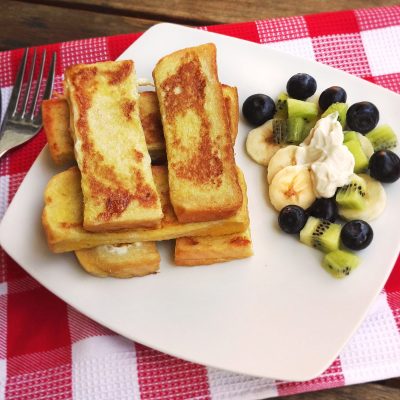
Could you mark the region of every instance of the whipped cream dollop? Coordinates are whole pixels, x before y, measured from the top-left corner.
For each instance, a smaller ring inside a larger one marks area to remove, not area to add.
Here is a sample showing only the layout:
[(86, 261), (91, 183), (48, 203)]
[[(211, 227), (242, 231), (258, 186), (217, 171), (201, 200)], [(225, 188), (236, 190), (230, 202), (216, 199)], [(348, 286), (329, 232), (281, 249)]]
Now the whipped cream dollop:
[(320, 119), (304, 141), (296, 151), (296, 163), (299, 165), (305, 165), (309, 166), (312, 172), (315, 193), (317, 197), (329, 198), (335, 194), (337, 188), (348, 184), (354, 168), (354, 157), (348, 149), (343, 143), (344, 136), (341, 124), (337, 120), (339, 113), (335, 112), (325, 117)]

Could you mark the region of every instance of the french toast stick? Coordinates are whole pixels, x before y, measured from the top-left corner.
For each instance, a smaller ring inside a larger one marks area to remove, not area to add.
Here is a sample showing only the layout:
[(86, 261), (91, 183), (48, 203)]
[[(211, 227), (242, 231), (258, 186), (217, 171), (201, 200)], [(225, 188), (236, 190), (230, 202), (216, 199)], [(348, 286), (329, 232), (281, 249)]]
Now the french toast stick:
[(158, 101), (156, 93), (153, 91), (140, 92), (139, 111), (140, 118), (143, 128), (147, 147), (153, 161), (165, 161), (165, 143), (160, 114)]
[(62, 165), (75, 160), (73, 140), (69, 132), (69, 107), (66, 99), (58, 97), (48, 100), (44, 100), (42, 103), (42, 114), (43, 126), (46, 136), (51, 157), (56, 165)]
[[(64, 96), (43, 101), (42, 105), (43, 125), (49, 146), (50, 154), (53, 160), (58, 166), (75, 160), (73, 141), (69, 132), (69, 107), (67, 101)], [(139, 92), (139, 112), (148, 151), (153, 162), (161, 163), (165, 157), (165, 144), (157, 96), (155, 92), (151, 91)], [(233, 143), (235, 141), (238, 130), (238, 122), (239, 114), (237, 88), (222, 84), (222, 90), (225, 104), (228, 115), (228, 120)]]
[(219, 236), (190, 237), (178, 238), (175, 243), (175, 264), (181, 266), (185, 266), (206, 265), (228, 261), (236, 259), (246, 258), (253, 255), (252, 245), (249, 228), (245, 232)]
[[(54, 162), (58, 165), (75, 160), (74, 145), (69, 129), (70, 120), (68, 103), (65, 96), (42, 101), (43, 126), (49, 146), (50, 154)], [(155, 92), (150, 91), (139, 93), (139, 112), (148, 151), (152, 160), (157, 160), (165, 154), (165, 145), (158, 105), (157, 96)], [(232, 90), (226, 89), (230, 92)]]
[(86, 230), (95, 232), (143, 227), (158, 227), (163, 215), (151, 171), (151, 163), (139, 117), (137, 85), (133, 61), (117, 61), (69, 66), (65, 72), (65, 84), (66, 96), (70, 109), (70, 128), (74, 143), (75, 157), (81, 173), (81, 183), (84, 207), (83, 212), (83, 225)]
[(218, 80), (216, 60), (216, 48), (212, 43), (180, 50), (164, 57), (157, 64), (153, 71), (153, 76), (159, 101), (167, 153), (171, 202), (179, 222), (195, 222), (216, 220), (234, 215), (241, 206), (243, 199), (237, 176), (232, 144), (221, 86)]
[(89, 273), (96, 276), (103, 277), (128, 278), (147, 275), (158, 271), (160, 263), (160, 255), (157, 249), (155, 242), (138, 242), (119, 246), (106, 245), (100, 246), (89, 249), (76, 250), (75, 254), (81, 266)]
[(215, 221), (188, 223), (180, 223), (177, 219), (169, 199), (168, 172), (166, 166), (153, 166), (152, 171), (162, 205), (164, 216), (161, 222), (161, 227), (157, 229), (143, 229), (108, 232), (91, 232), (84, 230), (82, 222), (83, 218), (82, 191), (80, 185), (80, 173), (78, 167), (73, 167), (52, 177), (46, 188), (44, 196), (45, 204), (42, 215), (42, 222), (49, 247), (53, 252), (58, 253), (94, 247), (107, 244), (111, 245), (147, 241), (167, 240), (187, 236), (215, 236), (241, 232), (247, 229), (249, 222), (247, 207), (246, 186), (243, 174), (239, 171), (239, 180), (244, 200), (241, 207), (236, 214), (228, 218)]
[(221, 85), (223, 95), (224, 103), (227, 114), (229, 129), (232, 143), (234, 146), (238, 132), (239, 114), (239, 105), (238, 92), (236, 87), (229, 86), (225, 84)]

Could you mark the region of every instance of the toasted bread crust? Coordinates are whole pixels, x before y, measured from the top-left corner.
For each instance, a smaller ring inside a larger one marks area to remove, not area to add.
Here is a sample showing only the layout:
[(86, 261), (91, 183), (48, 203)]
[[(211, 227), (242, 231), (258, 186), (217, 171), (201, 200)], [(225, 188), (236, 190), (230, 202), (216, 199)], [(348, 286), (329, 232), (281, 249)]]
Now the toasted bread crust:
[(216, 49), (213, 43), (178, 51), (163, 58), (158, 62), (153, 72), (161, 113), (167, 152), (171, 201), (179, 222), (209, 221), (229, 217), (239, 209), (243, 200), (237, 177), (232, 144), (221, 86), (218, 80), (216, 62)]
[(100, 246), (89, 249), (77, 250), (75, 254), (81, 266), (89, 273), (96, 276), (103, 277), (128, 278), (143, 276), (159, 271), (160, 257), (155, 242), (136, 242), (138, 243), (127, 244), (116, 246)]
[(146, 143), (149, 150), (165, 150), (165, 144), (160, 112), (157, 94), (152, 91), (140, 92), (139, 111), (140, 118), (145, 134)]
[(243, 175), (240, 173), (240, 182), (245, 200), (237, 214), (227, 219), (207, 222), (187, 223), (179, 223), (169, 199), (168, 177), (166, 166), (156, 166), (152, 168), (154, 178), (161, 201), (164, 214), (160, 229), (150, 229), (130, 230), (111, 232), (89, 232), (84, 229), (82, 223), (82, 192), (80, 186), (80, 173), (76, 166), (55, 176), (49, 181), (44, 195), (45, 205), (42, 216), (42, 222), (50, 249), (56, 253), (95, 247), (101, 245), (166, 240), (187, 236), (214, 236), (242, 232), (247, 229), (249, 222), (247, 207), (246, 187)]
[(61, 165), (68, 162), (74, 161), (74, 150), (72, 138), (68, 130), (69, 124), (69, 109), (68, 104), (64, 98), (53, 98), (55, 99), (45, 100), (42, 103), (42, 110), (43, 126), (47, 139), (51, 156), (56, 165)]
[(226, 110), (228, 119), (229, 128), (233, 146), (235, 143), (238, 131), (239, 113), (239, 105), (238, 92), (236, 87), (232, 87), (224, 84), (221, 85)]
[(176, 265), (185, 266), (206, 265), (228, 261), (236, 259), (246, 258), (253, 255), (252, 245), (249, 228), (245, 232), (215, 237), (206, 236), (204, 237), (188, 237), (176, 239), (175, 248), (175, 261)]
[(158, 227), (162, 216), (161, 205), (155, 187), (151, 172), (150, 161), (139, 116), (134, 65), (132, 61), (120, 61), (116, 62), (105, 62), (89, 65), (74, 65), (65, 71), (66, 94), (69, 104), (71, 116), (70, 123), (72, 136), (74, 140), (76, 161), (82, 174), (81, 183), (84, 201), (84, 228), (90, 231), (100, 231), (142, 227)]

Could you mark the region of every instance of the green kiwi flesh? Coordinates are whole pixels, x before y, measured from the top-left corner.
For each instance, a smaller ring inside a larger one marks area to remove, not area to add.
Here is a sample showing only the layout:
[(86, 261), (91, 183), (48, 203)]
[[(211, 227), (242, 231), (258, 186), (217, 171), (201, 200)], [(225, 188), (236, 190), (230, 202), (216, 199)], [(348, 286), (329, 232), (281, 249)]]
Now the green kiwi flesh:
[(343, 132), (344, 136), (344, 140), (343, 142), (345, 143), (351, 140), (359, 140), (357, 132), (353, 131), (347, 131)]
[(305, 138), (304, 133), (306, 125), (306, 123), (304, 119), (300, 117), (292, 117), (287, 119), (287, 135), (286, 142), (292, 144), (300, 144), (304, 139)]
[(366, 191), (367, 186), (365, 180), (357, 175), (353, 175), (349, 184), (339, 188), (336, 194), (336, 201), (340, 207), (348, 209), (354, 209), (361, 210), (365, 209), (366, 205), (365, 199)]
[(377, 127), (364, 136), (369, 139), (373, 146), (375, 151), (377, 151), (385, 149), (389, 149), (393, 148), (397, 146), (397, 136), (393, 130), (390, 126), (385, 124)]
[(284, 143), (297, 145), (303, 142), (303, 141), (308, 135), (310, 131), (315, 124), (315, 120), (312, 124), (300, 117), (291, 117), (287, 119), (275, 118), (272, 121), (273, 134), (274, 142), (278, 144), (282, 144)]
[(287, 121), (286, 119), (274, 118), (272, 121), (272, 125), (274, 142), (278, 144), (281, 144), (286, 143), (287, 133)]
[(318, 108), (317, 104), (310, 102), (298, 100), (296, 99), (288, 98), (287, 102), (288, 112), (288, 118), (295, 117), (300, 117), (306, 120), (306, 121), (310, 121), (318, 116)]
[(346, 124), (346, 118), (348, 107), (349, 106), (345, 103), (341, 103), (337, 102), (339, 103), (334, 103), (329, 106), (324, 112), (321, 116), (321, 118), (325, 117), (334, 112), (338, 112), (338, 120), (342, 126), (344, 128)]
[(324, 256), (322, 263), (323, 268), (334, 277), (339, 279), (347, 276), (359, 265), (360, 261), (359, 257), (349, 252), (341, 250), (335, 250), (337, 251), (330, 252)]
[(320, 219), (310, 216), (308, 219), (306, 224), (300, 232), (300, 240), (302, 243), (315, 248), (326, 253), (339, 249), (340, 239), (341, 225), (330, 222), (326, 220)]
[(368, 163), (369, 161), (363, 150), (360, 142), (357, 137), (357, 139), (348, 140), (347, 142), (344, 142), (344, 144), (349, 150), (352, 154), (354, 158), (355, 161), (354, 170), (355, 173), (359, 173), (365, 171), (368, 167)]
[(284, 92), (282, 92), (278, 97), (276, 101), (276, 112), (274, 116), (274, 118), (276, 118), (287, 119), (288, 115), (288, 111), (287, 104), (288, 94)]

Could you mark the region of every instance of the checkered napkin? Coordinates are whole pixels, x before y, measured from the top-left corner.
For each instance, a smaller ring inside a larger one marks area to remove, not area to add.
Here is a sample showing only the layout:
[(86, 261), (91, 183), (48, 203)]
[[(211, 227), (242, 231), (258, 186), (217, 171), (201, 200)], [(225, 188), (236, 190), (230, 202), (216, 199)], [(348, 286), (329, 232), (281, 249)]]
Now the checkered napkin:
[[(49, 292), (27, 274), (0, 248), (0, 399), (99, 399), (257, 399), (302, 392), (400, 376), (400, 260), (396, 265), (392, 274), (365, 320), (335, 361), (320, 377), (307, 382), (284, 382), (245, 376), (190, 363), (161, 353), (121, 337), (87, 318)], [(245, 39), (336, 67), (400, 93), (400, 6), (258, 21), (238, 24), (207, 27), (203, 29)], [(46, 46), (48, 50), (57, 52), (59, 61), (55, 89), (61, 91), (62, 72), (69, 64), (93, 62), (117, 58), (139, 35), (138, 34), (85, 40)], [(11, 152), (0, 161), (0, 216), (1, 218), (29, 168), (45, 143), (45, 136), (41, 133), (26, 145)], [(0, 52), (0, 83), (3, 106), (7, 104), (22, 51)]]

